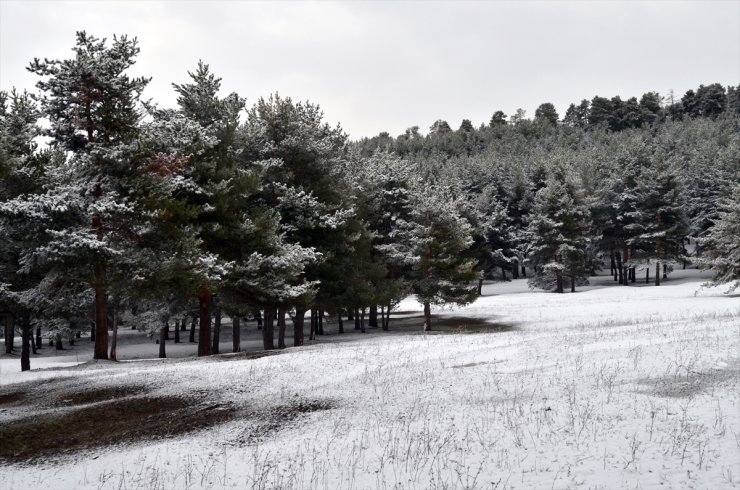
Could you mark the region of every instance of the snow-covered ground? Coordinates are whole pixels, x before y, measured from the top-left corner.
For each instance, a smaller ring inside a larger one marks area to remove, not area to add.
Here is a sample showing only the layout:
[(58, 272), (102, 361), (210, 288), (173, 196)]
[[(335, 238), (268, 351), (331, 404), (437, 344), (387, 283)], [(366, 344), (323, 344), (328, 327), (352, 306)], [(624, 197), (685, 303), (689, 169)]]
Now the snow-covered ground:
[[(719, 288), (701, 289), (706, 276), (694, 271), (676, 271), (662, 286), (614, 286), (609, 277), (600, 277), (574, 295), (529, 291), (524, 280), (485, 285), (484, 295), (469, 307), (436, 311), (439, 320), (480, 319), (500, 326), (495, 333), (351, 333), (340, 336), (330, 332), (314, 344), (257, 359), (246, 358), (73, 364), (89, 360), (89, 346), (78, 340), (78, 350), (31, 359), (34, 367), (53, 368), (18, 373), (18, 358), (0, 357), (0, 382), (4, 391), (19, 389), (47, 378), (61, 378), (80, 387), (129, 384), (146, 387), (147, 393), (136, 396), (200, 396), (243, 414), (224, 424), (178, 437), (93, 450), (25, 465), (0, 463), (2, 489), (51, 488), (544, 488), (738, 488), (740, 480), (740, 297), (723, 295)], [(120, 351), (122, 359), (157, 355), (156, 345), (136, 343), (133, 333)], [(0, 425), (35, 414), (0, 405)], [(420, 305), (409, 299), (398, 308), (407, 317), (419, 316)], [(168, 354), (191, 354), (194, 345), (168, 346)], [(244, 344), (257, 349), (259, 339), (254, 332)]]

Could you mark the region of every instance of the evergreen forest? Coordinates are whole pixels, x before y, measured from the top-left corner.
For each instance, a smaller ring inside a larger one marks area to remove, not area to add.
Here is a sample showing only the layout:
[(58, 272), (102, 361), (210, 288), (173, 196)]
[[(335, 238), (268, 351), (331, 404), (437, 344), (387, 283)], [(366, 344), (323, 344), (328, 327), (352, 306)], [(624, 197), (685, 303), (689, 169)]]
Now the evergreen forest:
[(713, 268), (716, 285), (740, 280), (740, 87), (709, 83), (679, 95), (648, 92), (625, 99), (607, 94), (572, 103), (562, 116), (551, 103), (543, 102), (531, 118), (521, 109), (511, 116), (491, 107), (491, 120), (477, 127), (467, 118), (458, 125), (439, 119), (425, 133), (417, 125), (396, 136), (387, 133), (352, 141), (340, 126), (329, 126), (319, 105), (276, 93), (254, 101), (221, 91), (221, 79), (202, 61), (172, 86), (178, 106), (164, 107), (142, 95), (150, 79), (129, 76), (140, 49), (136, 39), (122, 35), (105, 40), (80, 31), (69, 60), (34, 59), (27, 68), (38, 77), (37, 87), (0, 92), (0, 304), (7, 353), (13, 351), (14, 332), (21, 332), (21, 369), (30, 370), (31, 354), (48, 341), (61, 345), (87, 335), (95, 342), (94, 359), (115, 359), (118, 326), (134, 327), (158, 337), (161, 358), (169, 335), (190, 335), (200, 357), (218, 353), (222, 315), (232, 319), (234, 352), (239, 351), (239, 319), (260, 317), (265, 350), (302, 345), (323, 333), (323, 318), (331, 318), (342, 329), (393, 328), (389, 315), (403, 298), (413, 294), (424, 306), (424, 330), (433, 330), (432, 306), (474, 302), (484, 280), (528, 279), (530, 287), (560, 293), (575, 292), (597, 272), (612, 274), (614, 287), (647, 282), (659, 286), (675, 268)]

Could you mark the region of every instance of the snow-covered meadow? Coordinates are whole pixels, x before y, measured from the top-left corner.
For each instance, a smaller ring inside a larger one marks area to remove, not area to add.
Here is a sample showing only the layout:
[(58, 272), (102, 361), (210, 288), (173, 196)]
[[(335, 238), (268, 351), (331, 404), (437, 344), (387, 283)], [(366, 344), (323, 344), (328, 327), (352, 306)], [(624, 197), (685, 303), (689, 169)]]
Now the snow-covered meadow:
[[(127, 443), (18, 464), (0, 464), (2, 489), (51, 488), (578, 488), (738, 488), (740, 476), (740, 297), (723, 295), (720, 288), (702, 289), (706, 277), (694, 271), (677, 271), (662, 286), (614, 286), (608, 277), (592, 278), (592, 285), (572, 295), (529, 291), (524, 280), (485, 285), (482, 297), (469, 307), (434, 311), (437, 319), (479, 319), (500, 326), (489, 333), (422, 334), (403, 332), (335, 335), (331, 324), (327, 335), (311, 345), (260, 358), (178, 359), (72, 365), (76, 357), (45, 358), (43, 365), (59, 367), (19, 374), (18, 358), (0, 357), (0, 393), (9, 393), (50, 378), (75, 391), (120, 384), (143, 387), (134, 397), (192, 397), (207, 413), (232, 412), (227, 422), (177, 437)], [(0, 405), (0, 424), (11, 424), (24, 418), (72, 409), (23, 403)], [(401, 317), (418, 315), (422, 307), (410, 299), (400, 305)], [(157, 349), (148, 343), (152, 357)]]

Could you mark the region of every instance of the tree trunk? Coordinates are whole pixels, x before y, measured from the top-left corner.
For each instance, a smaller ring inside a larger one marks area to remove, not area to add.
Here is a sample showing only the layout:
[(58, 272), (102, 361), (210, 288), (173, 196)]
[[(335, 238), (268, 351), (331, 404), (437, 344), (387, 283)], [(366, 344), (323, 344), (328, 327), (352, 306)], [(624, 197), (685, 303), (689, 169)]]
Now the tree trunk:
[(368, 326), (374, 328), (378, 328), (378, 309), (376, 305), (370, 307), (369, 311), (369, 315)]
[(571, 278), (571, 291), (572, 293), (576, 292), (575, 285), (575, 275), (571, 275), (570, 280)]
[(263, 320), (262, 311), (258, 309), (255, 315), (255, 316), (257, 323), (257, 329), (262, 331), (263, 327)]
[(33, 334), (33, 327), (28, 327), (31, 329), (30, 334), (30, 346), (33, 354), (36, 355), (38, 354), (36, 349), (36, 345), (34, 341)]
[(563, 293), (563, 283), (562, 272), (559, 268), (555, 270), (556, 280), (556, 293)]
[(384, 330), (387, 331), (389, 330), (390, 320), (390, 315), (392, 308), (392, 307), (390, 300), (386, 307), (386, 318), (385, 323)]
[(649, 264), (647, 268), (646, 266), (646, 276), (645, 283), (648, 284), (650, 283), (650, 276), (649, 278), (650, 273), (650, 269)]
[(355, 307), (354, 310), (354, 317), (355, 325), (354, 329), (356, 330), (360, 330), (361, 326), (360, 325), (360, 321), (359, 308)]
[(263, 346), (264, 350), (274, 350), (274, 324), (275, 310), (271, 307), (266, 307), (265, 310), (265, 320), (263, 330)]
[(186, 325), (187, 316), (184, 316), (182, 320), (180, 330), (184, 332), (187, 331), (187, 323)]
[(619, 251), (615, 251), (616, 262), (616, 266), (617, 270), (615, 274), (615, 280), (617, 280), (617, 273), (618, 275), (618, 282), (620, 285), (623, 284), (622, 267), (622, 257)]
[(211, 355), (211, 293), (209, 289), (204, 288), (199, 295), (199, 316), (200, 320), (199, 331), (198, 356), (204, 356)]
[(113, 307), (112, 326), (111, 345), (109, 359), (113, 361), (117, 361), (117, 341), (118, 325), (118, 321), (117, 308)]
[(615, 253), (613, 249), (611, 249), (610, 252), (610, 275), (611, 275), (616, 279), (617, 274), (616, 273), (616, 264)]
[(181, 322), (176, 321), (175, 319), (174, 334), (174, 343), (180, 343), (180, 338), (181, 324), (183, 328), (185, 325), (185, 319), (183, 318)]
[(28, 313), (21, 316), (21, 324), (22, 332), (21, 339), (22, 343), (21, 348), (21, 371), (26, 371), (30, 370), (30, 344), (32, 340), (32, 328), (30, 324), (30, 319)]
[(479, 278), (478, 282), (478, 286), (477, 291), (478, 296), (482, 296), (482, 290), (483, 282), (484, 282), (483, 278)]
[(521, 268), (522, 277), (526, 277), (526, 270), (524, 265), (522, 265)]
[(13, 317), (9, 314), (5, 316), (4, 332), (5, 338), (5, 348), (6, 354), (11, 354), (14, 349), (14, 336)]
[(502, 263), (501, 267), (502, 273), (502, 279), (503, 281), (507, 281), (505, 266)]
[(430, 304), (427, 300), (424, 303), (424, 317), (425, 321), (424, 322), (423, 331), (430, 331), (432, 330), (431, 319), (431, 313)]
[[(94, 359), (108, 359), (108, 336), (107, 313), (107, 294), (105, 290), (102, 286), (98, 285), (95, 288), (95, 338)], [(105, 269), (102, 267), (96, 267), (96, 281), (104, 280), (105, 276)]]
[(214, 308), (214, 314), (215, 318), (213, 331), (212, 344), (212, 354), (220, 354), (220, 341), (221, 319), (222, 321), (221, 313), (221, 309), (217, 302)]
[(629, 261), (630, 257), (629, 253), (628, 240), (628, 234), (625, 232), (623, 232), (622, 246), (623, 250), (623, 262), (625, 263)]
[(629, 268), (625, 265), (624, 264), (623, 270), (623, 274), (624, 281), (623, 285), (628, 286), (629, 284)]
[(315, 336), (316, 324), (316, 315), (315, 308), (311, 308), (310, 311), (310, 316), (309, 341), (314, 340)]
[(305, 314), (306, 310), (300, 307), (296, 307), (296, 313), (293, 318), (294, 332), (294, 346), (300, 346), (304, 345), (304, 332)]
[(166, 333), (169, 326), (168, 320), (165, 320), (163, 325), (160, 327), (159, 336), (159, 353), (158, 358), (166, 358)]
[(169, 335), (170, 331), (170, 327), (168, 322), (165, 329), (165, 341), (170, 340), (170, 336)]
[(286, 318), (286, 310), (283, 306), (278, 309), (278, 348), (283, 349), (286, 347), (285, 342)]
[(239, 315), (234, 315), (232, 318), (232, 352), (236, 353), (241, 351), (240, 340), (240, 319)]
[(195, 328), (198, 317), (197, 315), (192, 315), (191, 323), (190, 327), (189, 336), (189, 342), (191, 343), (195, 343)]
[(513, 263), (512, 271), (513, 279), (518, 279), (519, 277), (519, 264), (518, 260), (514, 260)]
[(360, 329), (361, 333), (366, 333), (365, 324), (365, 307), (360, 308)]
[(344, 332), (343, 318), (342, 317), (341, 311), (340, 310), (337, 314), (338, 324), (339, 334), (343, 334)]
[(36, 342), (36, 346), (37, 350), (42, 348), (41, 325), (37, 325), (36, 330), (36, 336), (35, 340)]
[[(661, 247), (661, 242), (659, 237), (657, 240), (656, 238), (656, 274), (655, 285), (658, 286), (660, 285), (660, 269)], [(659, 219), (658, 222), (660, 222)]]
[(57, 333), (55, 337), (56, 337), (55, 346), (55, 350), (63, 350), (63, 346), (61, 333)]
[(322, 308), (319, 308), (316, 313), (317, 317), (317, 334), (320, 335), (324, 335), (323, 323), (324, 317), (324, 313)]

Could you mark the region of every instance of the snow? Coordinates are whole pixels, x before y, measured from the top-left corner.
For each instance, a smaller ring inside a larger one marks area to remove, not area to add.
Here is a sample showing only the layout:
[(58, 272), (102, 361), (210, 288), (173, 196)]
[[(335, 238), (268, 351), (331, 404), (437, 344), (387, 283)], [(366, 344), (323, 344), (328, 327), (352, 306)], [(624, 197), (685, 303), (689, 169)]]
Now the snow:
[[(383, 332), (335, 334), (335, 324), (326, 325), (328, 334), (313, 344), (258, 359), (211, 359), (72, 364), (90, 359), (77, 354), (33, 358), (31, 373), (17, 373), (18, 358), (0, 357), (0, 383), (33, 383), (40, 379), (76, 377), (78, 384), (145, 384), (153, 395), (193, 396), (194, 392), (266, 417), (299, 402), (322, 402), (327, 410), (307, 412), (266, 425), (260, 416), (244, 416), (222, 425), (180, 437), (95, 450), (42, 463), (0, 466), (2, 489), (51, 488), (668, 488), (738, 488), (740, 473), (740, 298), (701, 286), (708, 276), (696, 271), (677, 271), (659, 287), (647, 285), (615, 286), (609, 277), (590, 278), (592, 285), (563, 295), (528, 290), (525, 280), (485, 284), (482, 297), (468, 307), (434, 310), (438, 318), (477, 318), (508, 327), (492, 333), (438, 334)], [(156, 355), (154, 343), (142, 344), (138, 335), (122, 331), (121, 359)], [(421, 305), (409, 298), (399, 306), (400, 316), (420, 315)], [(192, 355), (194, 344), (168, 345), (168, 355)], [(245, 347), (259, 349), (256, 332), (246, 333)], [(0, 411), (0, 424), (18, 415)], [(79, 350), (91, 348), (80, 339)]]

